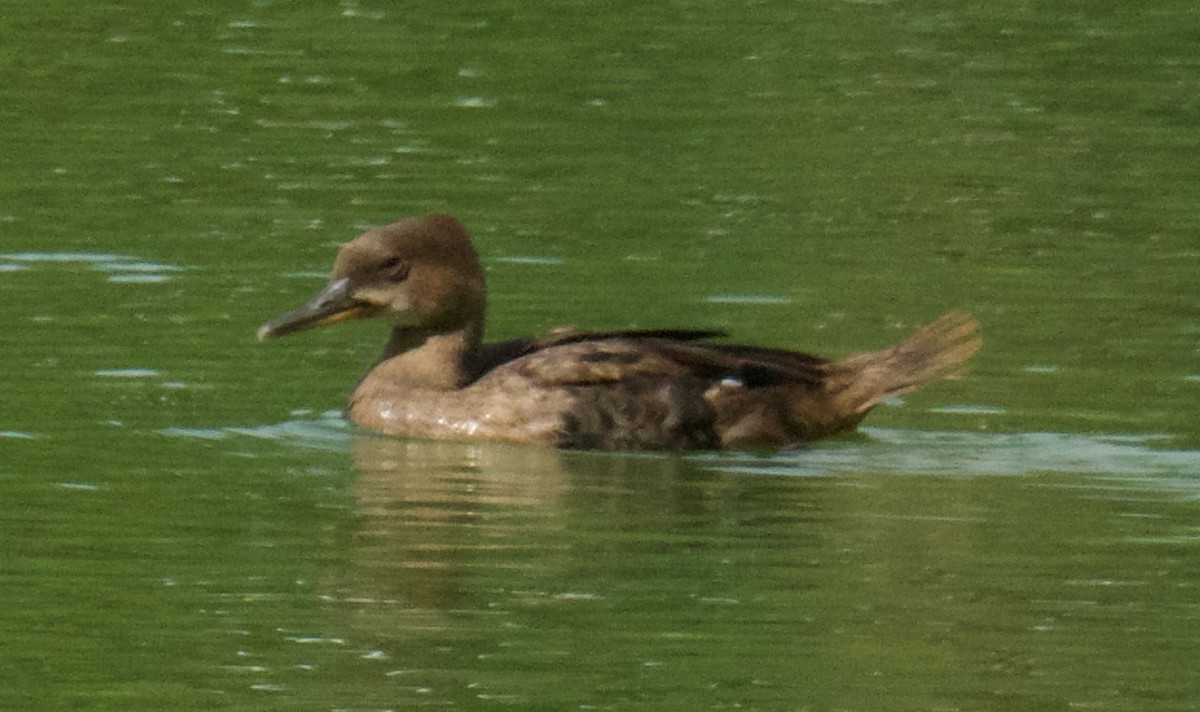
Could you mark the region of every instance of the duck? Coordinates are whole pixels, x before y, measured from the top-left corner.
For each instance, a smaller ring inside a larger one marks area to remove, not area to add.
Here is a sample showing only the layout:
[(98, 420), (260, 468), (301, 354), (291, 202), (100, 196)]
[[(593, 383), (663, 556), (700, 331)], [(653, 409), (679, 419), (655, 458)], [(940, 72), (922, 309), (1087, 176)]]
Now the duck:
[(260, 341), (355, 319), (386, 318), (392, 326), (382, 354), (351, 391), (345, 414), (357, 426), (389, 436), (425, 439), (485, 440), (569, 449), (633, 451), (752, 450), (791, 448), (851, 431), (879, 404), (960, 372), (965, 362), (982, 347), (976, 320), (966, 311), (950, 311), (895, 345), (834, 360), (782, 348), (725, 343), (720, 331), (676, 329), (592, 331), (559, 328), (542, 335), (485, 343), (486, 275), (466, 228), (451, 215), (409, 217), (368, 231), (339, 247), (329, 282), (306, 303), (263, 324), (256, 334)]

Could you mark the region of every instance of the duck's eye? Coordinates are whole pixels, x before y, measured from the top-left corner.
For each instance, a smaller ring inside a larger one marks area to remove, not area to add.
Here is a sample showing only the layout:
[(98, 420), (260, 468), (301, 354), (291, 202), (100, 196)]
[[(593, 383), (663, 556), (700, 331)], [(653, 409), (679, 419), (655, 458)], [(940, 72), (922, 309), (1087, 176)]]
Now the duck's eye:
[(407, 278), (409, 271), (409, 265), (398, 257), (390, 257), (383, 263), (382, 268), (383, 273), (390, 281), (400, 282)]

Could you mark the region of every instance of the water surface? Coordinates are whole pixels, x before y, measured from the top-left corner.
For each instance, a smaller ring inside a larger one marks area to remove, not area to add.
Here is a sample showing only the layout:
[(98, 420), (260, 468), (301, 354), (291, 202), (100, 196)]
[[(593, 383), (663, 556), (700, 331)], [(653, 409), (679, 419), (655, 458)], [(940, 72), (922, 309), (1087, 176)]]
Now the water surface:
[[(767, 2), (680, 2), (629, 7), (250, 2), (132, 5), (12, 4), (1, 23), (0, 302), (5, 366), (0, 371), (0, 633), (0, 707), (16, 709), (1074, 710), (1197, 710), (1199, 656), (1200, 246), (1200, 74), (1193, 41), (1200, 23), (1191, 4), (1066, 3), (1001, 7), (930, 2)], [(338, 415), (345, 393), (382, 344), (381, 324), (347, 325), (258, 346), (256, 327), (319, 288), (338, 245), (369, 225), (431, 210), (457, 213), (474, 233), (491, 283), (489, 332), (497, 339), (566, 324), (595, 329), (666, 326), (725, 329), (740, 340), (838, 355), (889, 344), (948, 309), (970, 309), (981, 321), (986, 345), (966, 376), (877, 409), (859, 435), (791, 452), (650, 456), (567, 454), (491, 445), (389, 441), (348, 428)]]

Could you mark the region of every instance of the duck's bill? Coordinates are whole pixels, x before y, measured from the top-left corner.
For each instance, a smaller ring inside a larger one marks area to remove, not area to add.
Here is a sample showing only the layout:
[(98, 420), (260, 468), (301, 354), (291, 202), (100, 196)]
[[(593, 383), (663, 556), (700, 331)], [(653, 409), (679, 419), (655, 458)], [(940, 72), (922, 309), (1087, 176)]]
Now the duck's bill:
[(283, 314), (261, 326), (257, 333), (257, 337), (260, 341), (268, 338), (285, 335), (343, 321), (371, 316), (378, 310), (377, 306), (353, 299), (349, 278), (343, 278), (329, 283), (324, 289), (301, 307)]

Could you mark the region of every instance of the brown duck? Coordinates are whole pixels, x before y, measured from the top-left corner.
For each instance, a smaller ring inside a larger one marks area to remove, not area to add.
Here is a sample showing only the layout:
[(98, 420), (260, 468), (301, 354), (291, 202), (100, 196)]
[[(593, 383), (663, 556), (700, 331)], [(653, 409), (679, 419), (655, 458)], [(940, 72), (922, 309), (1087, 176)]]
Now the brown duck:
[(351, 319), (387, 316), (393, 326), (382, 357), (360, 381), (349, 399), (348, 414), (354, 423), (391, 435), (430, 438), (473, 438), (571, 448), (621, 450), (666, 450), (783, 447), (852, 430), (875, 405), (954, 373), (981, 345), (972, 316), (954, 311), (919, 329), (903, 343), (877, 351), (854, 354), (838, 361), (780, 349), (709, 342), (719, 331), (649, 330), (582, 333), (560, 330), (543, 337), (484, 344), (485, 275), (465, 228), (452, 216), (407, 218), (371, 231), (340, 247), (329, 284), (308, 303), (265, 324), (258, 332), (259, 340)]

